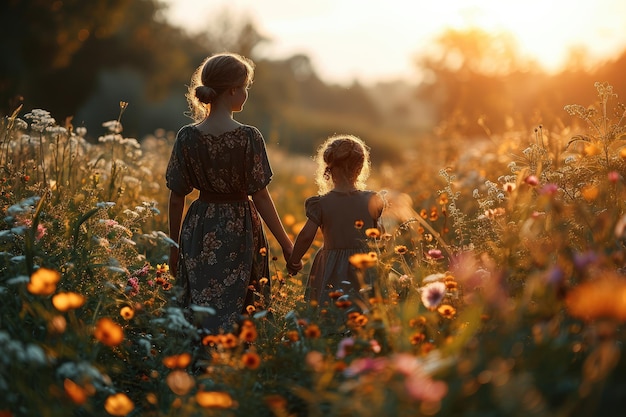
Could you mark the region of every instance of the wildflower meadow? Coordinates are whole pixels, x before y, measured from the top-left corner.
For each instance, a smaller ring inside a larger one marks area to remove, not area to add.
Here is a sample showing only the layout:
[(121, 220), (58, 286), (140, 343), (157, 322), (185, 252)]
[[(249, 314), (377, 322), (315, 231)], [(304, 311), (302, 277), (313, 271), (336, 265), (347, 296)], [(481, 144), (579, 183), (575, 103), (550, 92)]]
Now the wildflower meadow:
[[(86, 129), (56, 122), (45, 109), (19, 109), (0, 124), (0, 417), (19, 416), (360, 416), (618, 416), (626, 405), (626, 359), (624, 353), (626, 310), (626, 109), (609, 84), (597, 82), (597, 102), (564, 105), (562, 126), (512, 130), (480, 141), (455, 139), (453, 160), (438, 166), (439, 153), (451, 153), (435, 145), (408, 150), (401, 160), (374, 167), (369, 187), (384, 191), (386, 206), (381, 229), (366, 229), (370, 251), (350, 259), (357, 271), (375, 270), (377, 279), (372, 287), (362, 286), (363, 300), (354, 300), (339, 291), (331, 292), (332, 303), (317, 305), (304, 301), (305, 272), (289, 277), (274, 241), (264, 253), (271, 258), (271, 275), (263, 280), (271, 296), (250, 307), (233, 333), (205, 334), (193, 326), (189, 317), (213, 314), (210, 306), (179, 307), (177, 286), (168, 266), (167, 205), (164, 170), (175, 134), (161, 131), (140, 141), (123, 136), (123, 116), (128, 103), (120, 103), (119, 119), (103, 123), (98, 141), (88, 141)], [(276, 175), (269, 187), (286, 227), (294, 237), (304, 222), (303, 201), (317, 191), (306, 163), (269, 146), (268, 151)], [(433, 143), (446, 143), (446, 137), (432, 138)], [(309, 257), (323, 242), (316, 240)]]

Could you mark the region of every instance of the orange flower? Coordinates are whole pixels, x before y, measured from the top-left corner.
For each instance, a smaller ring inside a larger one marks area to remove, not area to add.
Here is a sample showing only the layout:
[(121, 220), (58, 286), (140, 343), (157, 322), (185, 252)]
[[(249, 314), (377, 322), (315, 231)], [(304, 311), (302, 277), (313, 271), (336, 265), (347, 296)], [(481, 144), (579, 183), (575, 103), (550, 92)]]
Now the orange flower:
[(219, 342), (220, 340), (218, 336), (216, 335), (209, 334), (209, 335), (204, 336), (202, 340), (202, 344), (205, 346), (216, 346)]
[(124, 340), (124, 336), (123, 329), (119, 325), (109, 318), (105, 317), (98, 320), (94, 333), (95, 338), (105, 345), (113, 347), (118, 345)]
[(403, 255), (407, 253), (408, 251), (407, 247), (404, 245), (398, 245), (394, 247), (394, 251), (396, 254)]
[(224, 335), (220, 335), (220, 344), (225, 348), (236, 348), (238, 345), (238, 340), (236, 336), (230, 333)]
[(423, 333), (419, 332), (416, 333), (415, 333), (410, 337), (410, 341), (412, 345), (417, 345), (425, 340), (425, 336)]
[(437, 310), (444, 318), (452, 319), (455, 316), (456, 312), (455, 308), (449, 305), (445, 304), (441, 305)]
[(366, 236), (370, 238), (376, 238), (380, 237), (380, 231), (376, 228), (367, 228), (365, 232)]
[(61, 277), (60, 273), (54, 270), (43, 268), (39, 268), (30, 276), (30, 281), (27, 285), (27, 290), (31, 293), (37, 295), (52, 295), (56, 290), (56, 285), (59, 281)]
[(227, 392), (211, 391), (198, 391), (196, 394), (196, 402), (201, 406), (205, 408), (215, 408), (224, 409), (233, 408), (237, 406), (236, 402), (232, 398)]
[(241, 359), (244, 366), (249, 369), (256, 369), (260, 366), (261, 360), (258, 354), (254, 352), (247, 352), (242, 355)]
[(253, 326), (246, 326), (242, 328), (242, 329), (239, 336), (240, 339), (248, 343), (251, 343), (255, 341), (257, 337), (257, 332), (255, 327)]
[(304, 335), (309, 338), (317, 338), (321, 336), (321, 332), (320, 328), (316, 325), (314, 324), (310, 324), (304, 331)]
[(47, 327), (49, 332), (53, 333), (54, 334), (61, 334), (65, 332), (67, 326), (67, 322), (64, 316), (60, 315), (55, 315), (57, 316), (52, 317), (48, 323)]
[(84, 404), (87, 400), (88, 395), (86, 390), (71, 380), (67, 378), (64, 381), (64, 389), (66, 394), (75, 404), (80, 405)]
[(626, 282), (622, 278), (618, 277), (611, 273), (607, 273), (605, 278), (595, 281), (589, 281), (578, 285), (571, 290), (566, 297), (566, 306), (569, 313), (572, 317), (578, 318), (587, 321), (591, 321), (602, 318), (612, 318), (622, 321), (626, 321)]
[(287, 331), (286, 336), (289, 341), (294, 342), (298, 341), (299, 339), (299, 335), (298, 331), (294, 330), (289, 330), (291, 331)]
[(586, 186), (581, 190), (581, 194), (584, 199), (588, 202), (594, 201), (598, 197), (599, 193), (598, 189), (595, 185), (591, 184)]
[(378, 259), (376, 252), (370, 252), (366, 254), (364, 253), (358, 253), (350, 256), (349, 261), (355, 268), (362, 269), (372, 267), (377, 265)]
[(338, 290), (330, 291), (328, 294), (329, 298), (333, 299), (337, 299), (344, 295), (344, 294), (343, 290), (339, 289)]
[(85, 302), (85, 297), (79, 294), (72, 292), (60, 292), (62, 293), (55, 294), (52, 298), (52, 302), (55, 308), (60, 311), (63, 312), (81, 307)]
[(339, 300), (335, 301), (335, 306), (339, 308), (344, 309), (349, 307), (352, 305), (352, 301), (351, 301), (348, 299), (337, 299)]
[(287, 410), (287, 400), (282, 396), (278, 394), (273, 394), (265, 397), (264, 400), (265, 404), (272, 410), (278, 411), (274, 413), (277, 415), (288, 415)]
[(133, 318), (134, 316), (134, 311), (132, 308), (128, 306), (124, 306), (120, 311), (120, 315), (126, 320), (129, 320)]
[(364, 224), (363, 220), (356, 220), (354, 224), (354, 227), (357, 229), (361, 229), (364, 225)]
[(134, 410), (134, 403), (123, 393), (118, 393), (109, 396), (106, 400), (104, 407), (106, 411), (110, 414), (114, 416), (125, 416)]
[(170, 389), (176, 394), (182, 396), (187, 394), (195, 385), (195, 379), (183, 370), (178, 369), (171, 372), (166, 378), (166, 382)]
[(168, 356), (163, 359), (163, 364), (167, 367), (171, 369), (180, 368), (186, 368), (190, 364), (192, 359), (190, 354), (185, 352), (181, 354), (177, 355)]

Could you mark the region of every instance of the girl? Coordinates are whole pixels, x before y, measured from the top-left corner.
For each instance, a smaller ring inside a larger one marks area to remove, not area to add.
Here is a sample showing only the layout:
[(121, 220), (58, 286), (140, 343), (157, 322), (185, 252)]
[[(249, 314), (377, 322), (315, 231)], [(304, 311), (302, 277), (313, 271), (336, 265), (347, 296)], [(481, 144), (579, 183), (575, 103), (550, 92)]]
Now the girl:
[[(233, 113), (243, 109), (254, 74), (254, 62), (233, 52), (210, 56), (194, 71), (187, 95), (191, 117), (196, 123), (183, 126), (177, 134), (166, 172), (166, 183), (170, 190), (169, 205), (169, 236), (179, 244), (179, 248), (171, 247), (170, 267), (183, 289), (183, 303), (211, 307), (217, 314), (203, 318), (198, 324), (210, 332), (229, 331), (249, 305), (254, 305), (262, 286), (265, 295), (269, 297), (269, 283), (260, 285), (269, 278), (267, 243), (261, 221), (261, 217), (281, 246), (285, 260), (289, 259), (294, 246), (284, 229), (267, 188), (272, 176), (263, 138), (257, 127), (242, 124), (233, 119)], [(185, 197), (194, 189), (199, 190), (199, 197), (191, 204), (181, 225), (185, 204)]]
[(301, 267), (301, 258), (309, 248), (319, 227), (322, 231), (324, 243), (315, 256), (310, 270), (307, 288), (307, 298), (323, 303), (329, 300), (328, 291), (340, 290), (358, 297), (361, 289), (354, 269), (348, 260), (352, 254), (368, 252), (365, 233), (365, 229), (378, 227), (378, 222), (383, 210), (383, 200), (376, 192), (364, 190), (364, 182), (369, 175), (370, 163), (368, 148), (360, 138), (350, 135), (339, 135), (328, 138), (317, 151), (316, 161), (318, 166), (316, 178), (320, 195), (308, 198), (305, 202), (306, 222), (296, 239), (292, 255), (287, 266), (290, 273), (296, 273)]

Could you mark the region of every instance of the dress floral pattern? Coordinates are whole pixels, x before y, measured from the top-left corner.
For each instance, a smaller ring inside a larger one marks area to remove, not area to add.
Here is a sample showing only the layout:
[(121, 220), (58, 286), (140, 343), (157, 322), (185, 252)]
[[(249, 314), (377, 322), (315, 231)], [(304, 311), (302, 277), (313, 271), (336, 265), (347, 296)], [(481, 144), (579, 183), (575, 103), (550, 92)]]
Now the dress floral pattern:
[[(329, 301), (328, 292), (341, 289), (345, 294), (350, 294), (355, 301), (362, 297), (361, 291), (361, 284), (356, 271), (349, 261), (350, 256), (359, 253), (366, 253), (370, 251), (365, 234), (367, 228), (377, 227), (378, 219), (382, 213), (382, 200), (379, 208), (378, 215), (374, 217), (370, 214), (370, 206), (377, 193), (373, 191), (361, 191), (341, 192), (333, 190), (324, 195), (311, 197), (305, 201), (305, 210), (307, 218), (312, 221), (320, 227), (323, 235), (323, 245), (315, 255), (309, 274), (306, 297), (317, 301), (321, 304)], [(371, 285), (375, 275), (367, 270), (363, 280), (365, 285)], [(357, 222), (363, 222), (362, 227), (354, 227)]]
[[(264, 277), (269, 279), (268, 254), (261, 249), (268, 247), (260, 216), (251, 200), (232, 202), (208, 202), (197, 199), (191, 204), (184, 218), (179, 241), (180, 257), (177, 281), (184, 290), (185, 302), (214, 309), (217, 314), (203, 317), (197, 324), (210, 332), (229, 331), (249, 304), (254, 304), (260, 293), (259, 280)], [(207, 192), (224, 194), (243, 193), (250, 195), (266, 187), (271, 180), (272, 173), (262, 135), (257, 128), (245, 125), (217, 136), (202, 133), (194, 125), (187, 125), (178, 131), (166, 172), (167, 187), (178, 194), (187, 195), (194, 189)], [(265, 296), (269, 296), (269, 281), (263, 288)]]

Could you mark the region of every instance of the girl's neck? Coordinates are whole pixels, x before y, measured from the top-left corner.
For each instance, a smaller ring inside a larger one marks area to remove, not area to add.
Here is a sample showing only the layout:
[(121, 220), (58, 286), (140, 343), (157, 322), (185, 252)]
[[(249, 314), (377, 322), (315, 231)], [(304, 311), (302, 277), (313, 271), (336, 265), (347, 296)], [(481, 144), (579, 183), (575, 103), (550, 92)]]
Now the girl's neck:
[(350, 192), (355, 191), (358, 189), (352, 184), (340, 184), (335, 186), (332, 191), (343, 192)]

